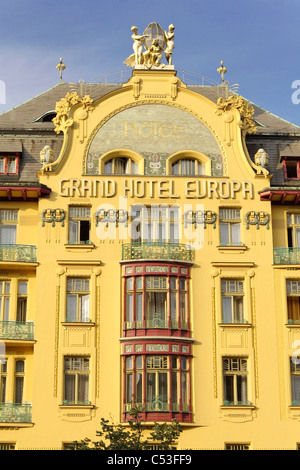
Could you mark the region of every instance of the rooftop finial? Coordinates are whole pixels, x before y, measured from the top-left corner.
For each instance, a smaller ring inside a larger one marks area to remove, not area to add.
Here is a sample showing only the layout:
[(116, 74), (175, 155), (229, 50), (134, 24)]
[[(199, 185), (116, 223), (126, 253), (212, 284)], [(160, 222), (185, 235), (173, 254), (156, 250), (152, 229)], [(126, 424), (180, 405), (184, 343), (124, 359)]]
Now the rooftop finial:
[(222, 79), (222, 83), (224, 84), (225, 72), (226, 74), (227, 70), (225, 66), (223, 65), (223, 61), (222, 59), (220, 63), (221, 65), (217, 70), (219, 74), (220, 74)]
[(66, 67), (64, 63), (63, 64), (63, 60), (64, 59), (60, 58), (60, 62), (58, 63), (56, 67), (60, 72), (60, 81), (62, 81), (62, 75), (63, 71)]

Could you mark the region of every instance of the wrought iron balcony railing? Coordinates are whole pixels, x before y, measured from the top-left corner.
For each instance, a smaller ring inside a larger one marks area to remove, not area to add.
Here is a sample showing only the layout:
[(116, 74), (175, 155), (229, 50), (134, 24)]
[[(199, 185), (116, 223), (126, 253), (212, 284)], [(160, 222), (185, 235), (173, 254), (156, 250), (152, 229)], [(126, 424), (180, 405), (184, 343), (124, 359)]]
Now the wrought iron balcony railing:
[(274, 248), (273, 253), (274, 263), (275, 265), (286, 264), (294, 265), (295, 264), (300, 264), (300, 248), (288, 247), (286, 248)]
[(158, 242), (135, 242), (131, 243), (127, 243), (122, 245), (122, 260), (156, 259), (163, 260), (169, 260), (192, 261), (192, 251), (189, 245), (185, 244), (172, 243)]
[(36, 262), (37, 257), (36, 256), (36, 245), (31, 245), (9, 244), (0, 244), (0, 261), (28, 262)]
[(0, 403), (0, 422), (5, 423), (31, 423), (31, 417), (32, 405), (29, 403), (22, 404), (8, 403)]
[(34, 322), (28, 322), (6, 321), (0, 321), (0, 339), (29, 340), (34, 340)]

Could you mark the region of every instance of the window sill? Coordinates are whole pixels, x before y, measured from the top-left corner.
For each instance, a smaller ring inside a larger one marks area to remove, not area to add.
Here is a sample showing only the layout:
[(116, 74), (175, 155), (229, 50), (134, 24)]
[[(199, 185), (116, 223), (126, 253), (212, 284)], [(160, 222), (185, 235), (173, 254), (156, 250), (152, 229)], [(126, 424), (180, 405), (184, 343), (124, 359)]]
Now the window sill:
[(243, 245), (218, 245), (217, 247), (220, 252), (229, 252), (233, 253), (234, 252), (238, 253), (242, 253), (247, 250), (247, 246)]
[(220, 322), (219, 325), (221, 327), (234, 327), (238, 328), (240, 327), (247, 328), (251, 328), (252, 326), (252, 324), (248, 322)]
[(95, 326), (95, 322), (91, 321), (65, 321), (61, 323), (63, 324), (61, 325), (66, 326), (79, 326), (88, 327)]
[(242, 409), (255, 409), (255, 406), (252, 404), (241, 404), (233, 405), (235, 404), (223, 405), (225, 404), (221, 405), (221, 409), (223, 410), (227, 410), (229, 409), (233, 410)]
[(95, 247), (94, 243), (84, 244), (86, 243), (71, 244), (73, 243), (68, 243), (64, 245), (68, 252), (69, 251), (79, 251), (83, 252), (92, 251)]
[(62, 409), (76, 409), (76, 410), (80, 408), (87, 409), (93, 409), (94, 407), (94, 405), (92, 404), (62, 404), (64, 403), (58, 405)]

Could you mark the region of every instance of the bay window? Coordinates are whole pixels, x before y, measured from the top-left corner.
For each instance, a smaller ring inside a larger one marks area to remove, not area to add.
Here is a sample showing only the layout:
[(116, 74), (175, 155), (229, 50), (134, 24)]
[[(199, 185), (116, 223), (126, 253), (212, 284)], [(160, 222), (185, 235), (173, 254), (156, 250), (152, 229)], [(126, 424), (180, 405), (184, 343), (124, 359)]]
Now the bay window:
[[(188, 355), (166, 354), (145, 354), (129, 355), (124, 358), (125, 376), (124, 387), (125, 385), (124, 398), (125, 412), (130, 410), (132, 404), (139, 405), (144, 408), (148, 418), (151, 419), (154, 413), (190, 413), (190, 359)], [(166, 350), (169, 346), (160, 344), (153, 348), (157, 350)], [(153, 346), (147, 344), (146, 349), (151, 350)]]
[[(124, 330), (135, 329), (176, 329), (189, 330), (188, 291), (188, 279), (187, 274), (177, 274), (173, 273), (170, 266), (157, 266), (145, 265), (142, 267), (137, 267), (138, 271), (143, 270), (135, 275), (125, 276), (124, 326)], [(187, 272), (186, 268), (183, 269)]]

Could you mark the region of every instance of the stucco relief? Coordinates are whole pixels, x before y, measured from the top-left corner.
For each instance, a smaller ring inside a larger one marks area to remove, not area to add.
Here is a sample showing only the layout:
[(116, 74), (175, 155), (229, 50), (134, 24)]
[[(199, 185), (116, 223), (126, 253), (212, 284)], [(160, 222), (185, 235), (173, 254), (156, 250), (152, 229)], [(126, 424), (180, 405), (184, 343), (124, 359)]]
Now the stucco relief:
[(209, 129), (193, 115), (181, 109), (165, 105), (155, 104), (147, 104), (129, 108), (118, 113), (103, 124), (96, 133), (89, 148), (86, 160), (86, 174), (99, 175), (99, 160), (102, 155), (114, 149), (125, 149), (134, 151), (145, 159), (145, 174), (151, 176), (166, 175), (166, 159), (177, 152), (187, 150), (200, 152), (210, 158), (212, 162), (212, 176), (223, 176), (224, 172), (221, 150), (215, 137)]

